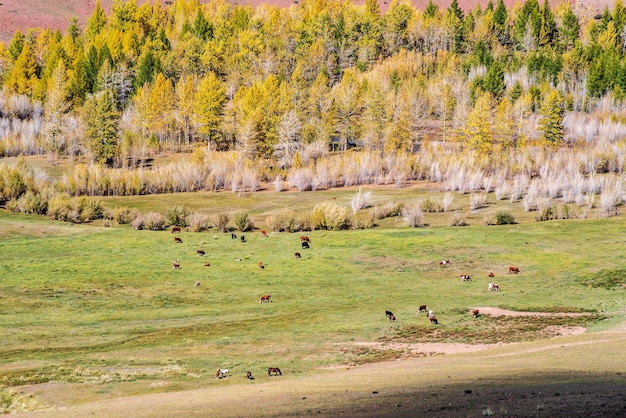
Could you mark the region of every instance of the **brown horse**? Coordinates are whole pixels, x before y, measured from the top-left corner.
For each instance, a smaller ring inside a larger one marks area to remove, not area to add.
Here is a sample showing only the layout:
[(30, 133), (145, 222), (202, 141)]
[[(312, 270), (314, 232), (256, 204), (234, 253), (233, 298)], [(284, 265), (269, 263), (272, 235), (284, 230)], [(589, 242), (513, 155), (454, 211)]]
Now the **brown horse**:
[(282, 373), (280, 369), (276, 367), (269, 367), (268, 370), (268, 376), (270, 376), (273, 374), (274, 376), (281, 375), (282, 375)]

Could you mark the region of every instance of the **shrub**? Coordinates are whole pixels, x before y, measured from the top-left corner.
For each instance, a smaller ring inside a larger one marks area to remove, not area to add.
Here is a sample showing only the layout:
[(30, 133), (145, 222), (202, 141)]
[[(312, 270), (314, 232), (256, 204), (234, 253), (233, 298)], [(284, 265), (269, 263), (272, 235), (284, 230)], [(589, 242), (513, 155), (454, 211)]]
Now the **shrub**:
[(228, 228), (228, 224), (230, 220), (230, 218), (228, 214), (223, 213), (219, 213), (215, 216), (215, 220), (214, 222), (216, 229), (221, 232), (226, 232)]
[(424, 215), (422, 207), (423, 207), (422, 202), (419, 202), (413, 205), (405, 207), (402, 212), (404, 219), (408, 222), (411, 227), (420, 227), (424, 226)]
[(48, 203), (47, 199), (41, 194), (28, 190), (18, 199), (18, 204), (19, 210), (23, 213), (35, 214), (40, 215), (45, 215), (47, 211)]
[(314, 229), (342, 230), (350, 228), (350, 222), (347, 208), (342, 207), (337, 204), (332, 202), (328, 202), (315, 206), (311, 214), (311, 228)]
[(449, 219), (449, 225), (452, 226), (466, 226), (468, 225), (466, 221), (465, 216), (463, 213), (457, 212), (456, 213), (452, 213)]
[(238, 229), (242, 232), (245, 232), (253, 229), (254, 228), (254, 224), (253, 223), (250, 219), (247, 213), (240, 213), (242, 214), (237, 214), (234, 219), (235, 224)]
[(537, 221), (546, 221), (556, 219), (556, 212), (554, 206), (550, 205), (546, 205), (539, 208), (536, 218)]
[(187, 216), (187, 226), (191, 231), (195, 232), (199, 232), (205, 230), (209, 228), (209, 220), (207, 215), (197, 212), (193, 212)]
[(166, 219), (162, 214), (154, 212), (150, 212), (144, 215), (143, 224), (143, 229), (152, 230), (161, 230), (165, 229), (166, 225)]
[(364, 209), (371, 206), (371, 191), (363, 192), (360, 186), (358, 190), (351, 200), (351, 205), (353, 214), (356, 214), (359, 210)]
[(469, 200), (470, 204), (470, 209), (473, 210), (479, 209), (485, 207), (487, 203), (487, 194), (479, 193), (471, 193), (470, 196)]
[(495, 214), (496, 225), (514, 224), (516, 223), (515, 218), (510, 212), (506, 212), (502, 211)]
[(401, 215), (404, 208), (404, 202), (388, 202), (380, 206), (376, 206), (374, 209), (374, 217), (377, 219), (382, 219), (390, 217), (399, 216)]
[(118, 208), (116, 207), (113, 211), (113, 218), (119, 225), (130, 224), (137, 215), (137, 211), (135, 209), (131, 210), (126, 207)]
[(497, 223), (496, 217), (492, 214), (488, 214), (483, 218), (484, 220), (485, 225), (496, 225)]
[(444, 211), (443, 204), (439, 202), (432, 198), (429, 198), (421, 202), (421, 208), (423, 212), (433, 213), (442, 212)]
[(82, 222), (90, 222), (97, 219), (103, 219), (105, 211), (100, 201), (88, 196), (82, 196), (71, 200), (76, 202), (75, 208), (79, 214), (80, 220)]
[(297, 218), (294, 212), (288, 209), (285, 209), (275, 214), (271, 215), (266, 218), (266, 223), (271, 230), (278, 232), (286, 231), (291, 232), (301, 231), (305, 229), (306, 221), (302, 218)]
[(373, 213), (369, 212), (358, 212), (352, 216), (351, 223), (353, 229), (367, 229), (372, 228), (375, 224), (375, 219)]
[(189, 212), (188, 210), (182, 207), (178, 206), (174, 206), (174, 207), (167, 210), (166, 217), (169, 225), (181, 227), (187, 227), (187, 216)]
[(144, 229), (144, 217), (141, 213), (137, 213), (130, 223), (133, 228), (137, 230), (141, 230)]

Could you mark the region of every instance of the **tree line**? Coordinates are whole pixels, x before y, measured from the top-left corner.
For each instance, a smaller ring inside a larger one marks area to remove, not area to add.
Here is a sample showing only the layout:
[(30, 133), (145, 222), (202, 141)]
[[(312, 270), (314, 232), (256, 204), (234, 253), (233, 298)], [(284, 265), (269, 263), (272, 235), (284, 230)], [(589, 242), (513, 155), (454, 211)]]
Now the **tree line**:
[[(445, 9), (432, 2), (422, 11), (395, 0), (383, 15), (376, 0), (367, 0), (363, 6), (332, 0), (305, 0), (289, 7), (234, 5), (224, 1), (175, 0), (166, 4), (115, 0), (108, 16), (98, 1), (84, 28), (73, 18), (64, 33), (43, 28), (16, 31), (8, 45), (0, 44), (0, 156), (36, 154), (86, 163), (61, 182), (70, 194), (126, 194), (224, 188), (256, 190), (259, 181), (274, 182), (279, 191), (283, 180), (302, 190), (365, 182), (399, 183), (410, 178), (429, 178), (456, 184), (454, 168), (467, 165), (455, 156), (461, 154), (484, 176), (509, 180), (526, 171), (522, 161), (532, 154), (549, 155), (545, 166), (556, 168), (596, 155), (597, 166), (578, 168), (578, 173), (623, 172), (623, 105), (626, 94), (626, 9), (621, 0), (597, 17), (581, 16), (566, 1), (551, 10), (547, 1), (529, 0), (510, 9), (500, 0), (464, 12), (455, 0)], [(133, 171), (155, 152), (192, 151), (182, 164), (161, 168), (151, 174)], [(132, 173), (123, 178), (106, 170), (122, 168)], [(563, 146), (580, 150), (581, 156), (558, 150)], [(363, 151), (360, 157), (345, 156), (354, 150)], [(569, 162), (559, 160), (565, 153)]]

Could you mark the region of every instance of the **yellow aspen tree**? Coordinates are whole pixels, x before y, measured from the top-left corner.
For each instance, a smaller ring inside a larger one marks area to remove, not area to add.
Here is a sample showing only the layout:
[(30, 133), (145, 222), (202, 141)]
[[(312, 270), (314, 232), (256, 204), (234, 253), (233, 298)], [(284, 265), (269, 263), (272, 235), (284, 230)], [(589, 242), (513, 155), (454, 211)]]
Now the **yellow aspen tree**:
[(206, 137), (208, 151), (211, 151), (211, 144), (214, 142), (218, 149), (223, 147), (222, 138), (220, 134), (223, 110), (226, 99), (226, 88), (213, 72), (209, 72), (200, 82), (194, 98), (194, 116), (195, 120), (199, 125), (199, 132)]
[(9, 90), (18, 94), (24, 94), (32, 97), (39, 81), (38, 76), (39, 69), (29, 44), (25, 43), (11, 71), (8, 79), (5, 85), (6, 85)]
[(148, 111), (150, 127), (161, 143), (165, 142), (169, 139), (174, 119), (175, 101), (176, 97), (172, 82), (161, 73), (158, 73), (149, 94), (149, 106)]
[(182, 131), (182, 139), (187, 146), (189, 145), (192, 136), (193, 120), (194, 93), (195, 85), (194, 76), (187, 75), (180, 78), (175, 86), (177, 102), (176, 114), (178, 126)]
[(462, 128), (464, 144), (469, 148), (475, 150), (482, 155), (487, 155), (493, 151), (493, 142), (491, 112), (491, 104), (492, 96), (488, 93), (482, 93), (477, 99), (473, 109), (468, 113), (465, 126)]
[(47, 82), (46, 97), (44, 104), (44, 127), (43, 129), (46, 142), (49, 148), (55, 156), (62, 152), (64, 146), (63, 135), (65, 120), (64, 122), (65, 115), (69, 108), (67, 75), (65, 65), (62, 60), (58, 60), (57, 64)]
[(513, 106), (510, 100), (505, 97), (498, 104), (495, 109), (494, 132), (494, 142), (499, 145), (500, 148), (504, 150), (516, 147), (516, 139), (514, 121)]

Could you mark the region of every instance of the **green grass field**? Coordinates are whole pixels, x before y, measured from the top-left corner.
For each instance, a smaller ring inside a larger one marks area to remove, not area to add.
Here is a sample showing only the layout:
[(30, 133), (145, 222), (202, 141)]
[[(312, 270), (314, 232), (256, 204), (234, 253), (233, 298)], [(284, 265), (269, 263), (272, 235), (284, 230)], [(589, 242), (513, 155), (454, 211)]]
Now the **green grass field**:
[[(48, 382), (85, 383), (67, 403), (78, 403), (104, 398), (236, 384), (237, 379), (215, 380), (215, 370), (221, 366), (242, 377), (250, 369), (260, 382), (267, 380), (266, 367), (276, 366), (292, 377), (329, 373), (328, 368), (402, 358), (402, 351), (357, 348), (354, 342), (463, 342), (471, 344), (520, 341), (546, 337), (545, 328), (551, 325), (583, 325), (592, 332), (608, 329), (623, 319), (614, 313), (624, 309), (625, 267), (623, 261), (626, 227), (622, 216), (607, 219), (524, 222), (515, 225), (485, 226), (476, 221), (462, 228), (445, 226), (444, 214), (432, 215), (427, 228), (411, 228), (388, 220), (376, 229), (337, 232), (321, 231), (305, 232), (312, 240), (311, 249), (300, 249), (299, 233), (275, 233), (264, 239), (258, 232), (248, 232), (246, 243), (214, 230), (198, 233), (182, 232), (183, 244), (175, 244), (169, 231), (136, 231), (127, 226), (76, 225), (57, 223), (40, 218), (0, 212), (0, 332), (0, 383), (7, 389)], [(584, 317), (541, 320), (472, 318), (468, 311), (472, 306), (491, 306), (519, 310), (590, 313)], [(263, 217), (286, 204), (279, 195), (264, 192), (254, 199), (267, 199), (243, 208), (252, 212), (260, 227)], [(208, 213), (237, 205), (239, 197), (222, 193), (218, 196), (202, 195), (196, 204)], [(172, 197), (141, 197), (143, 207), (169, 207)], [(422, 303), (435, 311), (440, 323), (435, 327), (416, 312)], [(104, 199), (108, 207), (134, 206), (130, 199)], [(294, 195), (304, 207), (313, 203), (316, 193)], [(354, 191), (333, 191), (338, 202), (347, 202)], [(499, 283), (500, 293), (486, 291), (489, 281)], [(384, 310), (392, 310), (399, 321), (389, 324)], [(270, 293), (274, 302), (260, 305), (259, 296)], [(522, 275), (509, 275), (508, 265), (520, 266)], [(457, 276), (468, 273), (473, 281), (464, 284)], [(172, 270), (173, 259), (180, 259), (181, 270)], [(449, 267), (439, 267), (440, 259), (451, 259)], [(196, 249), (206, 250), (207, 257), (197, 257)], [(146, 383), (168, 380), (166, 387)], [(185, 205), (193, 203), (192, 195), (185, 195)], [(214, 199), (231, 199), (226, 203), (214, 203)], [(496, 278), (486, 277), (491, 270)]]

